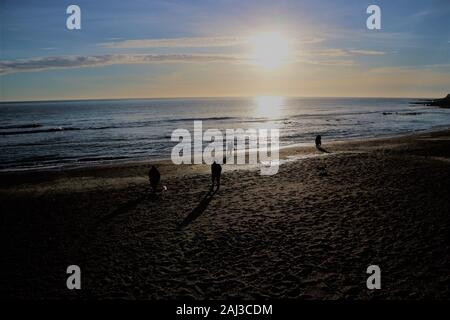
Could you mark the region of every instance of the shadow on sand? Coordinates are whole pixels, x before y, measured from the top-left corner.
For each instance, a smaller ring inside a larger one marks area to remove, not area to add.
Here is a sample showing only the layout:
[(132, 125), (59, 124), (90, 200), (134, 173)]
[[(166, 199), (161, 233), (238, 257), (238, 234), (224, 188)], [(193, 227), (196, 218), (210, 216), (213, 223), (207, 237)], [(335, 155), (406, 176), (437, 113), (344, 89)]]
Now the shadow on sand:
[(135, 199), (129, 201), (120, 206), (112, 212), (99, 219), (95, 225), (96, 229), (102, 225), (106, 225), (111, 222), (111, 220), (132, 210), (136, 208), (138, 204), (145, 200), (146, 199), (151, 201), (155, 201), (159, 199), (159, 195), (154, 193), (144, 193), (144, 194)]
[(177, 229), (179, 230), (187, 226), (188, 225), (201, 215), (207, 208), (207, 207), (215, 194), (216, 194), (218, 190), (213, 191), (211, 188), (206, 194), (202, 200), (200, 202), (191, 212), (179, 225)]
[(330, 152), (320, 146), (316, 146), (317, 149), (322, 152), (326, 153), (330, 153)]

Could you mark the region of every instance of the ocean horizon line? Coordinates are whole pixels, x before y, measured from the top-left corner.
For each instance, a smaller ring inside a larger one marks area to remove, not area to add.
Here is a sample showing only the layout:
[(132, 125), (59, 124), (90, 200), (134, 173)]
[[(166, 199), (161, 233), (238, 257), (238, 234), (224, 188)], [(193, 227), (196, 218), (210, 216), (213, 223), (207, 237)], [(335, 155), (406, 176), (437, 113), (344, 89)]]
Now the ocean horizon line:
[(0, 104), (19, 103), (30, 103), (61, 102), (69, 102), (92, 101), (116, 101), (149, 100), (179, 100), (190, 99), (194, 100), (221, 99), (255, 99), (261, 97), (278, 97), (290, 99), (417, 99), (432, 99), (437, 97), (416, 97), (384, 96), (302, 96), (280, 95), (253, 95), (251, 96), (207, 96), (165, 97), (121, 98), (92, 98), (70, 99), (54, 99), (32, 100), (12, 100), (0, 101)]

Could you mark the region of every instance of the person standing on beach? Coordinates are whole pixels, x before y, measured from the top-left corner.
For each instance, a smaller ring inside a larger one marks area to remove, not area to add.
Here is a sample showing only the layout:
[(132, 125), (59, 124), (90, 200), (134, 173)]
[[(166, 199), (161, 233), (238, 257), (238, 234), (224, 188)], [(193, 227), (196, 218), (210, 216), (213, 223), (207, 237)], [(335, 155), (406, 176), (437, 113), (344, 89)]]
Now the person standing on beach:
[(153, 165), (152, 166), (148, 173), (149, 181), (150, 185), (152, 189), (153, 193), (155, 193), (159, 184), (160, 180), (160, 173), (157, 168)]
[(215, 162), (211, 165), (212, 183), (211, 190), (214, 189), (215, 182), (217, 182), (217, 190), (219, 190), (220, 186), (220, 180), (222, 168), (220, 164), (216, 163), (216, 161), (213, 161)]
[(321, 135), (317, 135), (315, 139), (315, 142), (316, 148), (320, 148), (321, 146)]

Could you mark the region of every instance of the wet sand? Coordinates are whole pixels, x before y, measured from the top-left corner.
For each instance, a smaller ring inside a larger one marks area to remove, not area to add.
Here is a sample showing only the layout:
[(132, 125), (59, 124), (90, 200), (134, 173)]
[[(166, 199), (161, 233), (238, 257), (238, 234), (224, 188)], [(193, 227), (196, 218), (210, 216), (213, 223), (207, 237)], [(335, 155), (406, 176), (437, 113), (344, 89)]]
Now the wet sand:
[[(0, 174), (1, 238), (2, 247), (0, 297), (34, 299), (57, 298), (194, 299), (261, 298), (316, 299), (449, 299), (450, 267), (450, 198), (450, 130), (395, 138), (327, 144), (325, 139), (323, 147), (330, 152), (325, 154), (310, 146), (282, 150), (282, 158), (298, 160), (285, 162), (275, 176), (261, 176), (258, 170), (239, 170), (227, 164), (224, 168), (221, 190), (208, 196), (210, 179), (208, 166), (175, 166), (168, 162), (158, 163), (167, 190), (157, 197), (151, 196), (147, 180), (148, 164), (128, 164), (48, 172)], [(66, 290), (66, 267), (72, 264), (80, 265), (82, 272), (82, 290)], [(373, 264), (380, 265), (382, 289), (371, 291), (366, 288), (366, 268)]]

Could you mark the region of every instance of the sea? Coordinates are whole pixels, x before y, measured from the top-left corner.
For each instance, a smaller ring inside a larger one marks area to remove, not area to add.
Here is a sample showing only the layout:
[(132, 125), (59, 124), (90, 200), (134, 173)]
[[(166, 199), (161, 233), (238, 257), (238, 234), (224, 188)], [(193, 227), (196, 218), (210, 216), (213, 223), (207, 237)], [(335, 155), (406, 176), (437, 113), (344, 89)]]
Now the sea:
[(0, 102), (0, 171), (32, 170), (76, 166), (88, 166), (106, 163), (140, 160), (149, 161), (169, 158), (173, 147), (178, 143), (171, 140), (172, 132), (177, 129), (186, 129), (193, 133), (194, 121), (202, 121), (203, 129), (265, 129), (278, 128), (280, 132), (280, 147), (296, 145), (313, 145), (315, 136), (321, 134), (323, 146), (328, 142), (355, 139), (366, 139), (450, 128), (450, 110), (413, 104), (418, 99), (402, 98), (304, 98), (280, 97), (250, 97), (246, 98), (188, 98), (166, 99), (98, 100), (20, 102)]

